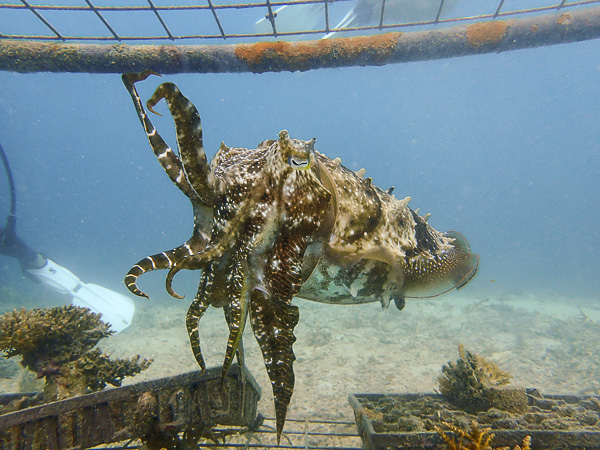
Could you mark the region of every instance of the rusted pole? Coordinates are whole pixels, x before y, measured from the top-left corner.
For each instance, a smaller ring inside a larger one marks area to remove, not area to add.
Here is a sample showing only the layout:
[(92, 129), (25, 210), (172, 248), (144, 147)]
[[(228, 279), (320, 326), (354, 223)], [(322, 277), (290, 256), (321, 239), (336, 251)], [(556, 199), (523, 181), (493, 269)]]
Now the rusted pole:
[(403, 33), (395, 32), (364, 37), (354, 37), (294, 42), (262, 42), (251, 44), (217, 45), (128, 45), (45, 43), (33, 41), (0, 40), (0, 70), (20, 72), (67, 72), (112, 73), (134, 72), (149, 68), (161, 74), (193, 73), (308, 71), (312, 69), (385, 64), (439, 59), (478, 54), (493, 53), (600, 38), (600, 6), (572, 11), (510, 20), (499, 20), (441, 29)]

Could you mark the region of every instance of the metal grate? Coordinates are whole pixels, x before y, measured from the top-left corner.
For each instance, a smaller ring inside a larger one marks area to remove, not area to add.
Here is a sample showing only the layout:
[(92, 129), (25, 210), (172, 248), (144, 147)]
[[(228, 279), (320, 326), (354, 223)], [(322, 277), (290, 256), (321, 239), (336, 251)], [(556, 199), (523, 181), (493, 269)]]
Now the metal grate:
[[(342, 421), (287, 419), (280, 445), (276, 445), (275, 418), (266, 418), (263, 424), (257, 431), (238, 434), (243, 431), (236, 427), (226, 427), (218, 426), (211, 430), (217, 442), (202, 438), (198, 443), (198, 448), (214, 448), (218, 449), (229, 448), (238, 448), (242, 449), (255, 448), (261, 449), (324, 450), (330, 449), (345, 450), (360, 450), (364, 448), (355, 423)], [(121, 442), (118, 446), (108, 446), (104, 445), (97, 448), (108, 449), (137, 449), (143, 446), (142, 441)], [(221, 432), (223, 437), (219, 437)]]
[[(334, 448), (342, 450), (361, 450), (362, 442), (357, 432), (357, 428), (354, 422), (316, 420), (287, 419), (280, 446), (276, 445), (275, 418), (266, 418), (262, 427), (258, 431), (244, 435), (225, 437), (226, 448), (263, 448), (302, 449), (322, 450)], [(206, 440), (200, 446), (204, 448), (222, 448), (222, 446)], [(218, 428), (214, 431), (230, 431), (226, 428)]]
[[(407, 29), (417, 27), (421, 29), (433, 28), (441, 25), (529, 15), (584, 7), (599, 3), (600, 0), (569, 1), (565, 0), (538, 0), (525, 2), (521, 0), (491, 0), (478, 2), (474, 10), (464, 10), (460, 0), (418, 0), (433, 3), (429, 15), (412, 21), (393, 13), (393, 4), (403, 0), (301, 0), (291, 1), (251, 0), (247, 3), (230, 3), (226, 0), (204, 0), (206, 4), (183, 4), (174, 0), (130, 0), (121, 2), (102, 0), (77, 0), (81, 4), (75, 5), (73, 0), (67, 1), (65, 5), (36, 3), (26, 0), (15, 0), (11, 3), (0, 3), (0, 39), (27, 39), (63, 41), (102, 41), (106, 42), (145, 41), (184, 41), (212, 39), (260, 40), (269, 37), (323, 36), (333, 32), (371, 32)], [(293, 14), (294, 8), (303, 15), (309, 9), (318, 16), (314, 27), (303, 29), (282, 29), (277, 22), (277, 10), (286, 6)], [(338, 22), (334, 17), (335, 11), (347, 11), (362, 3), (372, 9), (373, 19), (368, 23), (362, 24)], [(269, 30), (254, 30), (253, 25), (261, 17), (265, 18)], [(88, 35), (69, 31), (75, 24), (85, 24)], [(524, 3), (535, 7), (523, 8)], [(195, 24), (181, 25), (191, 21)]]
[[(77, 0), (81, 3), (74, 6), (74, 0), (54, 0), (52, 4), (34, 4), (27, 0), (14, 0), (10, 3), (0, 3), (0, 71), (113, 73), (136, 72), (149, 68), (159, 73), (202, 73), (303, 71), (324, 68), (375, 65), (431, 60), (487, 53), (496, 53), (600, 38), (600, 0), (528, 0), (528, 9), (522, 9), (522, 0), (247, 0), (251, 3), (233, 3), (241, 0), (205, 0), (206, 4), (184, 4), (193, 0), (124, 0), (115, 7), (116, 0)], [(204, 45), (225, 41), (235, 45)], [(298, 40), (302, 37), (314, 40)]]

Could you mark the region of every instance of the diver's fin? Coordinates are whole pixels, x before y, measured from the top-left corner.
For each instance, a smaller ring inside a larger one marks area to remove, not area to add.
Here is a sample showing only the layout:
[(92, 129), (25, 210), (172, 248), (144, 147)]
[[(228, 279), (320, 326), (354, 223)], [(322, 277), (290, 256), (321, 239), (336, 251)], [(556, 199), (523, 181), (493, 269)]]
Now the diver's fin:
[(81, 287), (73, 295), (72, 304), (76, 306), (85, 307), (89, 308), (91, 311), (102, 314), (102, 320), (110, 325), (112, 330), (118, 333), (128, 327), (131, 323), (135, 310), (135, 305), (132, 299), (124, 295), (99, 285), (91, 283), (81, 283)]
[[(321, 3), (309, 3), (297, 5), (293, 4), (283, 6), (274, 11), (274, 16), (275, 26), (277, 33), (281, 33), (311, 30), (316, 29), (320, 21), (324, 23), (324, 15), (323, 10), (325, 6)], [(255, 32), (263, 34), (273, 34), (273, 27), (268, 17), (263, 17), (254, 24)]]
[(130, 325), (135, 311), (135, 305), (132, 299), (124, 295), (98, 285), (82, 282), (75, 274), (47, 258), (47, 264), (38, 269), (28, 269), (27, 271), (43, 284), (60, 293), (70, 295), (74, 305), (88, 308), (93, 312), (102, 314), (102, 320), (110, 325), (112, 330), (118, 333)]
[(46, 259), (45, 264), (41, 268), (29, 269), (27, 271), (43, 284), (62, 294), (68, 294), (74, 291), (81, 282), (81, 281), (77, 276), (67, 269), (57, 264), (53, 261), (49, 259)]

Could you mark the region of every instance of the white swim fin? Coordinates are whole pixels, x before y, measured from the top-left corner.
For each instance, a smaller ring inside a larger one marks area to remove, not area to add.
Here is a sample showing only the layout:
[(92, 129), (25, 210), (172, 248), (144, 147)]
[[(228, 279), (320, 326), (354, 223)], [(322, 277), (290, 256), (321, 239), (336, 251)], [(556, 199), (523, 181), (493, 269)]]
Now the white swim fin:
[(124, 295), (98, 285), (82, 282), (74, 273), (47, 258), (46, 264), (38, 269), (26, 270), (43, 284), (60, 293), (72, 296), (72, 305), (89, 308), (93, 312), (102, 314), (102, 320), (111, 325), (111, 329), (118, 333), (130, 326), (135, 310), (135, 305), (132, 299)]
[[(314, 4), (285, 5), (274, 11), (275, 19), (276, 32), (280, 33), (311, 30), (316, 29), (320, 22), (324, 23), (324, 3), (312, 3)], [(266, 34), (273, 34), (273, 29), (270, 21), (266, 16), (255, 23), (254, 28), (257, 33)]]
[(99, 285), (91, 283), (81, 283), (81, 287), (73, 293), (72, 305), (88, 308), (94, 312), (102, 314), (102, 320), (111, 325), (111, 329), (118, 333), (128, 327), (131, 323), (135, 310), (135, 305), (133, 300), (124, 295)]

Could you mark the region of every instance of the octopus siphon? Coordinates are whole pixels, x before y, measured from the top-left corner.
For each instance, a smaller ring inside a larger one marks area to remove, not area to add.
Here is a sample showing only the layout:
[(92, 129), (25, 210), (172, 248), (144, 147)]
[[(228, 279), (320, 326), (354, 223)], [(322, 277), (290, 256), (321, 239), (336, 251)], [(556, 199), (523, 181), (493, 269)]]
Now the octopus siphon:
[(307, 141), (291, 138), (287, 130), (280, 131), (277, 140), (265, 140), (254, 149), (228, 147), (223, 143), (209, 163), (203, 147), (201, 119), (196, 108), (173, 83), (166, 82), (159, 86), (145, 105), (150, 112), (164, 98), (174, 121), (178, 151), (171, 149), (152, 125), (134, 85), (155, 73), (148, 70), (138, 74), (128, 73), (122, 77), (154, 153), (171, 180), (191, 200), (194, 216), (193, 236), (179, 247), (144, 258), (132, 267), (124, 279), (128, 289), (138, 296), (149, 297), (137, 287), (137, 277), (150, 270), (167, 269), (166, 288), (170, 295), (182, 299), (172, 288), (173, 277), (181, 270), (201, 270), (198, 291), (186, 314), (186, 325), (193, 353), (202, 371), (205, 365), (200, 346), (199, 321), (209, 306), (223, 309), (229, 332), (222, 371), (224, 377), (235, 358), (243, 365), (242, 335), (248, 319), (262, 353), (274, 395), (277, 438), (279, 443), (294, 387), (294, 328), (299, 320), (299, 308), (291, 303), (294, 297), (330, 304), (355, 304), (379, 301), (386, 308), (392, 300), (402, 310), (406, 298), (432, 297), (463, 286), (473, 278), (478, 269), (478, 256), (472, 253), (465, 238), (457, 232), (440, 233), (428, 224), (429, 215), (423, 216), (407, 206), (411, 198), (399, 199), (374, 185), (371, 178), (364, 178), (364, 169), (355, 172), (343, 166), (339, 158), (331, 159), (315, 150), (315, 138)]

